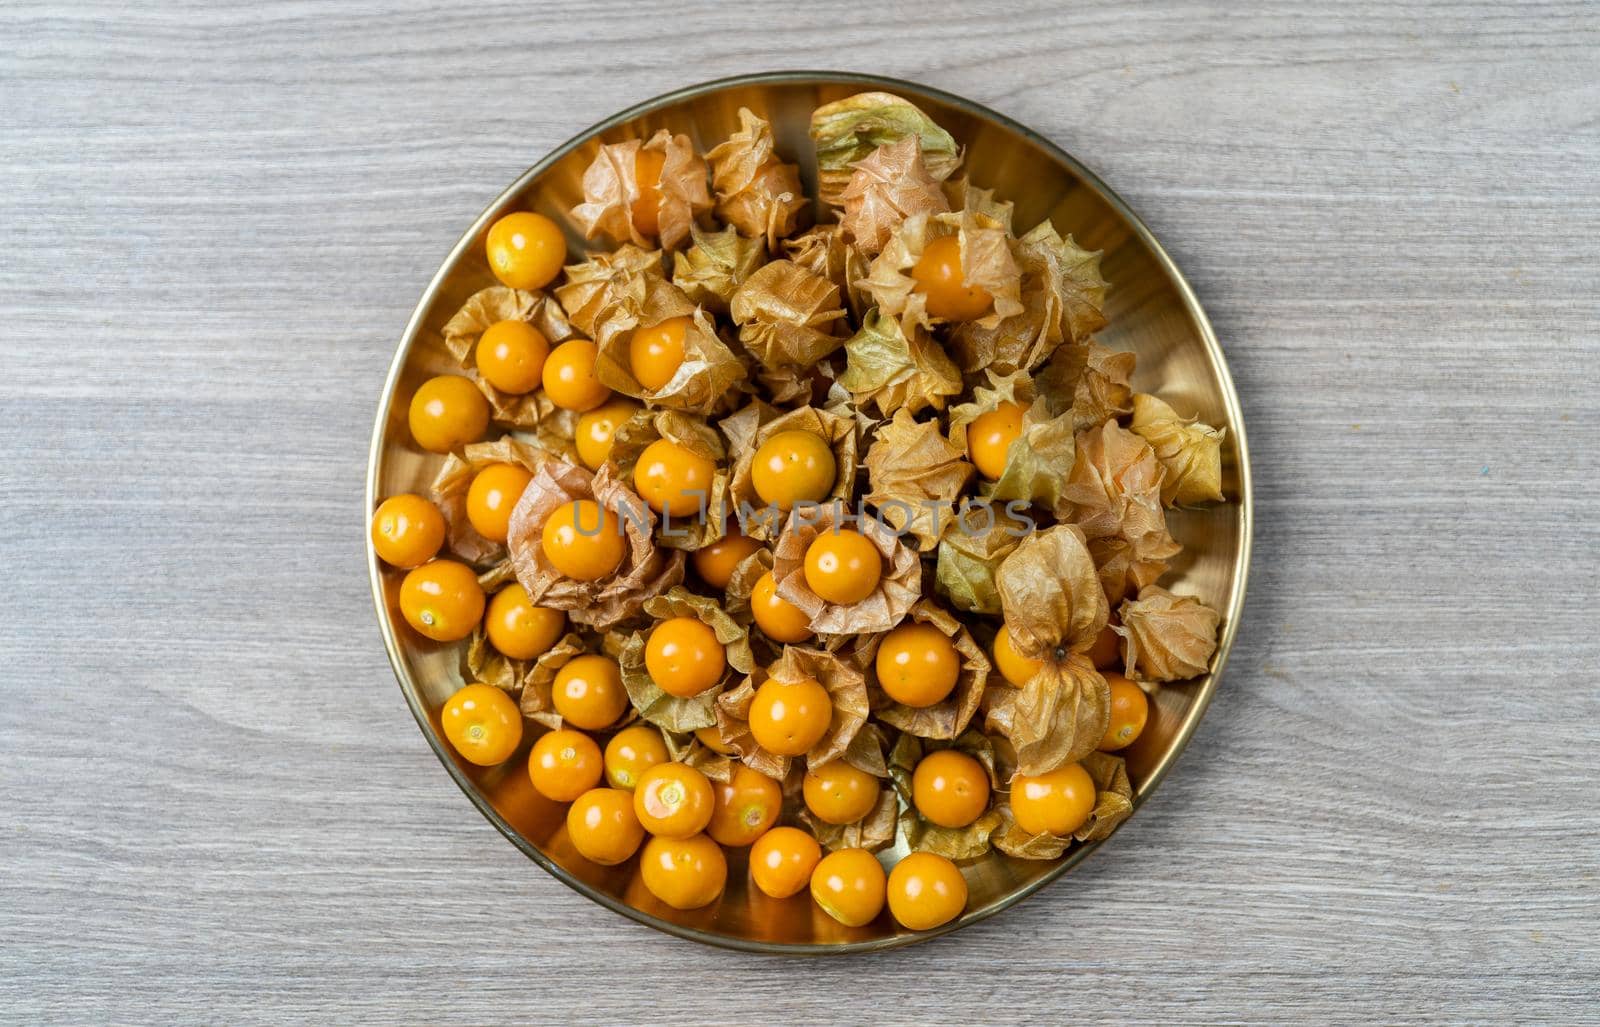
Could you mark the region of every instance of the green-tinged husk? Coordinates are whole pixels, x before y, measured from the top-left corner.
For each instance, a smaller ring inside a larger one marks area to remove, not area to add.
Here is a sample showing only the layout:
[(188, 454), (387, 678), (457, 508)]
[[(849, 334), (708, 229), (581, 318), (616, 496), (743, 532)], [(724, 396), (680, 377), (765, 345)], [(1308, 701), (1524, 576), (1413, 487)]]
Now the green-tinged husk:
[(856, 165), (879, 147), (907, 137), (916, 137), (928, 175), (939, 181), (949, 178), (960, 165), (961, 153), (954, 139), (919, 108), (901, 97), (881, 92), (865, 92), (816, 108), (811, 119), (810, 134), (816, 146), (819, 174), (818, 189), (823, 203), (838, 207)]

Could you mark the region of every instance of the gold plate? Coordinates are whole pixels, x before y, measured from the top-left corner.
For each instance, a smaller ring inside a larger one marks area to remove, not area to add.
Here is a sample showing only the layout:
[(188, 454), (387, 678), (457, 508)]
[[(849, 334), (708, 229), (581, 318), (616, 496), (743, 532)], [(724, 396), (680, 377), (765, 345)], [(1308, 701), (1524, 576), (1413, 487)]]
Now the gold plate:
[[(1212, 672), (1205, 678), (1161, 689), (1153, 698), (1149, 726), (1126, 755), (1137, 808), (1148, 799), (1185, 746), (1206, 709), (1231, 647), (1245, 593), (1251, 537), (1251, 491), (1245, 436), (1237, 398), (1220, 348), (1196, 298), (1169, 256), (1126, 204), (1076, 160), (1034, 132), (969, 100), (911, 83), (870, 76), (824, 72), (783, 72), (738, 77), (692, 86), (625, 110), (567, 142), (526, 172), (474, 221), (427, 287), (400, 340), (377, 413), (366, 487), (367, 517), (381, 498), (404, 492), (425, 493), (442, 457), (420, 451), (409, 439), (406, 411), (414, 388), (434, 374), (460, 371), (443, 348), (439, 329), (470, 294), (493, 283), (481, 240), (492, 221), (514, 210), (533, 209), (561, 223), (576, 254), (583, 242), (567, 213), (581, 198), (581, 177), (602, 143), (648, 136), (661, 127), (687, 134), (702, 153), (738, 129), (738, 109), (744, 105), (770, 120), (781, 151), (800, 162), (808, 193), (815, 195), (814, 153), (807, 132), (812, 109), (863, 90), (894, 91), (919, 105), (963, 145), (972, 180), (1015, 204), (1015, 224), (1024, 230), (1046, 217), (1087, 248), (1104, 250), (1102, 271), (1110, 286), (1102, 344), (1138, 354), (1135, 386), (1228, 431), (1223, 451), (1226, 504), (1171, 513), (1170, 526), (1185, 549), (1162, 584), (1203, 599), (1224, 617)], [(520, 850), (559, 880), (595, 901), (644, 924), (696, 941), (759, 952), (826, 953), (882, 949), (917, 942), (994, 915), (1059, 877), (1100, 846), (1080, 845), (1059, 861), (1034, 863), (992, 854), (963, 867), (971, 895), (965, 915), (933, 932), (899, 929), (886, 912), (865, 928), (842, 927), (816, 908), (807, 893), (775, 901), (749, 885), (742, 849), (731, 851), (727, 892), (717, 904), (691, 912), (676, 912), (653, 898), (638, 879), (635, 860), (618, 867), (598, 867), (578, 856), (565, 835), (564, 808), (535, 793), (524, 770), (527, 745), (501, 767), (481, 768), (459, 760), (440, 734), (439, 707), (460, 684), (460, 645), (435, 645), (405, 627), (396, 602), (401, 575), (381, 565), (368, 545), (369, 576), (385, 645), (404, 696), (437, 757), (474, 805)]]

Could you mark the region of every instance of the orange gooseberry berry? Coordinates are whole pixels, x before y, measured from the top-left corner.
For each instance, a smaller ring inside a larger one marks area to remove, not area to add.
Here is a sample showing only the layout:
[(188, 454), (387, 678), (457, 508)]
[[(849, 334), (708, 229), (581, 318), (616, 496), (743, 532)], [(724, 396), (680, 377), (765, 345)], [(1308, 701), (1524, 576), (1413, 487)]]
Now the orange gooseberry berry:
[(472, 568), (450, 559), (435, 559), (410, 571), (402, 581), (399, 597), (399, 604), (404, 618), (410, 626), (421, 634), (436, 641), (449, 642), (467, 637), (483, 616), (486, 603), (484, 593)]
[(1021, 437), (1025, 408), (1016, 403), (1002, 402), (994, 409), (980, 414), (967, 425), (966, 435), (969, 458), (983, 476), (991, 480), (998, 480), (1004, 472), (1010, 446)]
[(751, 481), (756, 492), (763, 502), (787, 511), (800, 502), (817, 502), (827, 497), (833, 489), (837, 473), (837, 461), (829, 444), (816, 433), (803, 430), (790, 430), (776, 433), (759, 446), (751, 466)]
[(749, 855), (749, 869), (752, 880), (763, 893), (774, 898), (788, 898), (806, 887), (821, 856), (821, 847), (810, 834), (794, 827), (781, 826), (772, 828), (756, 840)]
[(705, 583), (716, 589), (723, 590), (727, 588), (735, 570), (742, 561), (762, 547), (759, 541), (733, 532), (691, 553), (691, 561), (696, 572)]
[(1116, 665), (1121, 659), (1121, 638), (1114, 630), (1114, 621), (1108, 623), (1097, 636), (1089, 651), (1088, 656), (1097, 669), (1106, 669)]
[(716, 462), (668, 439), (659, 439), (646, 447), (635, 464), (633, 479), (638, 494), (652, 509), (676, 519), (686, 518), (696, 514), (707, 501), (716, 471)]
[(949, 637), (932, 624), (909, 622), (892, 629), (881, 641), (875, 657), (875, 667), (879, 684), (892, 700), (910, 707), (923, 708), (942, 702), (956, 686), (961, 670), (961, 659)]
[(1140, 687), (1123, 675), (1107, 671), (1104, 676), (1110, 688), (1111, 712), (1107, 729), (1098, 746), (1099, 751), (1113, 752), (1126, 748), (1139, 738), (1145, 727), (1149, 713), (1148, 699)]
[(632, 791), (647, 770), (668, 760), (669, 756), (665, 743), (658, 729), (648, 724), (636, 724), (620, 731), (610, 740), (604, 751), (604, 764), (606, 779), (612, 787)]
[(806, 807), (819, 819), (830, 824), (839, 825), (855, 823), (870, 814), (879, 800), (881, 785), (878, 778), (849, 764), (842, 759), (834, 759), (822, 765), (808, 768), (803, 780), (802, 791)]
[(496, 593), (489, 601), (484, 623), (488, 640), (495, 650), (514, 660), (532, 660), (549, 650), (561, 636), (566, 626), (565, 612), (533, 605), (525, 589), (520, 583), (512, 582)]
[(584, 730), (601, 730), (614, 724), (629, 706), (629, 700), (622, 682), (617, 661), (605, 655), (588, 654), (572, 658), (558, 670), (552, 684), (552, 699), (556, 712), (567, 722)]
[(598, 787), (581, 794), (568, 809), (566, 820), (569, 837), (580, 855), (592, 862), (602, 865), (614, 865), (624, 862), (636, 851), (644, 839), (645, 833), (634, 812), (631, 793), (617, 789)]
[(757, 743), (768, 752), (783, 756), (797, 756), (807, 752), (826, 735), (832, 716), (832, 701), (826, 689), (814, 679), (806, 678), (790, 681), (769, 678), (756, 691), (748, 711), (749, 728)]
[(727, 876), (727, 863), (721, 847), (704, 833), (685, 838), (653, 837), (645, 845), (640, 858), (640, 875), (646, 887), (654, 896), (673, 908), (684, 910), (700, 908), (716, 900), (723, 890)]
[(1031, 835), (1046, 834), (1065, 837), (1081, 828), (1093, 811), (1097, 796), (1093, 779), (1079, 763), (1067, 763), (1053, 771), (1033, 776), (1018, 775), (1012, 779), (1010, 787), (1010, 804), (1017, 827)]
[(520, 712), (515, 702), (503, 691), (487, 684), (474, 683), (457, 690), (444, 704), (440, 716), (442, 732), (458, 753), (469, 762), (482, 766), (493, 766), (509, 758), (521, 741), (523, 725)]
[(817, 596), (828, 602), (840, 605), (852, 605), (871, 595), (878, 585), (882, 571), (882, 557), (876, 546), (862, 534), (849, 528), (836, 531), (824, 531), (815, 538), (807, 548), (804, 565), (805, 582)]
[(931, 930), (958, 917), (966, 906), (968, 891), (965, 880), (956, 864), (944, 856), (929, 852), (913, 852), (900, 860), (889, 873), (887, 883), (887, 898), (891, 916), (904, 927), (911, 930)]
[(408, 411), (408, 423), (412, 437), (423, 449), (437, 453), (447, 453), (459, 446), (479, 440), (488, 427), (489, 410), (486, 398), (469, 379), (458, 375), (443, 375), (425, 381), (413, 395)]
[(557, 802), (571, 802), (598, 784), (603, 772), (603, 757), (599, 747), (590, 736), (579, 731), (563, 728), (549, 731), (536, 740), (530, 752), (528, 772), (534, 788), (547, 798)]
[(575, 445), (582, 462), (592, 470), (598, 470), (610, 455), (615, 431), (643, 407), (629, 399), (615, 397), (579, 416), (575, 433)]
[(480, 535), (493, 542), (504, 543), (507, 539), (511, 514), (533, 475), (518, 464), (496, 462), (485, 467), (475, 475), (468, 489), (466, 508), (469, 522)]
[(696, 729), (695, 736), (700, 742), (713, 751), (721, 755), (734, 755), (736, 751), (732, 746), (723, 741), (718, 726), (709, 726)]
[(843, 848), (827, 854), (818, 862), (811, 875), (810, 888), (814, 900), (830, 916), (846, 926), (857, 927), (865, 925), (877, 917), (885, 905), (887, 878), (881, 865), (873, 854), (861, 848)]
[(803, 611), (777, 594), (775, 581), (770, 571), (758, 579), (751, 596), (751, 612), (757, 624), (765, 634), (776, 642), (790, 644), (801, 642), (811, 637), (808, 617)]
[(730, 847), (750, 845), (773, 826), (781, 810), (783, 795), (779, 783), (766, 775), (740, 764), (735, 764), (729, 781), (713, 783), (714, 809), (705, 832), (719, 844)]
[(379, 558), (392, 566), (403, 569), (415, 568), (433, 558), (442, 546), (446, 535), (446, 525), (442, 514), (433, 503), (415, 493), (392, 496), (380, 504), (373, 516), (370, 532), (372, 544)]
[(550, 345), (544, 334), (528, 322), (512, 319), (494, 323), (482, 333), (474, 350), (474, 360), (480, 376), (493, 387), (505, 393), (520, 395), (533, 391), (541, 385), (543, 368), (550, 352)]
[(541, 378), (546, 395), (557, 407), (582, 413), (597, 408), (611, 397), (611, 389), (599, 381), (594, 368), (598, 350), (593, 342), (587, 339), (575, 338), (561, 343), (549, 355), (542, 370)]
[(709, 780), (699, 771), (683, 763), (665, 762), (651, 767), (642, 774), (634, 791), (635, 814), (647, 831), (657, 836), (685, 838), (703, 831), (710, 822), (715, 804), (715, 795)]
[(917, 282), (915, 289), (925, 295), (927, 312), (934, 317), (952, 321), (968, 321), (981, 318), (992, 309), (992, 296), (983, 287), (966, 283), (962, 265), (959, 235), (946, 235), (927, 242), (920, 257), (911, 270), (911, 277)]
[(558, 508), (551, 514), (542, 531), (541, 542), (544, 555), (560, 574), (578, 581), (594, 581), (613, 573), (621, 564), (628, 548), (618, 517), (592, 500), (574, 500)]
[(644, 657), (646, 669), (652, 681), (668, 694), (682, 698), (692, 697), (714, 686), (722, 680), (727, 668), (725, 649), (710, 626), (693, 617), (681, 616), (662, 620), (652, 629), (646, 644)]
[(1012, 685), (1019, 688), (1024, 686), (1044, 665), (1042, 660), (1026, 658), (1018, 652), (1013, 643), (1008, 628), (1003, 625), (994, 639), (993, 652), (995, 665), (1005, 680)]
[(631, 206), (631, 215), (634, 227), (641, 236), (654, 237), (659, 233), (659, 210), (661, 199), (659, 187), (661, 174), (665, 163), (665, 155), (663, 151), (647, 149), (641, 146), (635, 156), (634, 169), (637, 197)]
[(912, 791), (914, 805), (924, 818), (937, 825), (950, 828), (964, 827), (978, 819), (987, 809), (990, 793), (990, 783), (986, 770), (976, 758), (955, 750), (945, 749), (930, 753), (918, 763), (913, 773)]
[(693, 318), (688, 316), (666, 318), (657, 324), (636, 329), (629, 339), (629, 366), (633, 376), (646, 391), (654, 393), (669, 384), (684, 360), (686, 335)]
[(559, 227), (549, 218), (533, 212), (516, 212), (501, 217), (490, 228), (486, 237), (486, 253), (491, 270), (503, 284), (515, 289), (528, 290), (540, 289), (555, 279), (566, 259), (566, 243)]

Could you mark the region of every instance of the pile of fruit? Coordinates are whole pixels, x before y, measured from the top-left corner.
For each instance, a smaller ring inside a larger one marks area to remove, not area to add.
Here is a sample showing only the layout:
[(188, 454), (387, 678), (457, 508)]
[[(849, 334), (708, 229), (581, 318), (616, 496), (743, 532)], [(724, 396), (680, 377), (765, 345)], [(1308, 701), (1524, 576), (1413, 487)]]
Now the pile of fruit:
[(1137, 743), (1149, 714), (1148, 691), (1205, 674), (1217, 641), (1218, 614), (1156, 584), (1180, 549), (1165, 520), (1168, 507), (1223, 500), (1220, 432), (1131, 387), (1134, 358), (1093, 341), (1106, 322), (1099, 259), (1047, 221), (1015, 234), (1011, 205), (963, 177), (958, 142), (904, 98), (868, 92), (817, 109), (812, 120), (818, 198), (805, 195), (799, 168), (777, 152), (768, 123), (744, 109), (739, 130), (703, 156), (672, 132), (600, 146), (569, 219), (594, 244), (573, 264), (560, 226), (540, 213), (511, 212), (489, 227), (484, 248), (497, 283), (473, 295), (439, 332), (460, 371), (423, 381), (409, 400), (410, 439), (442, 459), (429, 496), (393, 495), (374, 512), (370, 533), (378, 558), (402, 573), (397, 605), (412, 631), (460, 649), (464, 685), (441, 710), (442, 731), (463, 760), (491, 767), (524, 753), (534, 789), (568, 808), (566, 838), (581, 857), (608, 866), (634, 859), (650, 893), (679, 910), (716, 903), (729, 873), (724, 849), (745, 849), (754, 887), (779, 899), (805, 890), (841, 924), (866, 925), (884, 910), (909, 930), (933, 929), (961, 915), (968, 894), (962, 866), (989, 853), (1045, 860), (1107, 835), (1131, 812), (1133, 793), (1120, 752)]

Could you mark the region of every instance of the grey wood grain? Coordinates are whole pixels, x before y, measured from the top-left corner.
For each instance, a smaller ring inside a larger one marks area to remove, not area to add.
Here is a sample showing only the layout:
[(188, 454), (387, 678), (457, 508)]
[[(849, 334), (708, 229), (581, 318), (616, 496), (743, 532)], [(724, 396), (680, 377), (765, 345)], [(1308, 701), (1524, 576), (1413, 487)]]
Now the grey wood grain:
[[(0, 1021), (824, 1022), (1598, 1018), (1600, 653), (1593, 597), (1600, 572), (1600, 335), (1600, 8), (1592, 3), (1136, 3), (683, 5), (663, 2), (61, 3), (15, 0), (0, 7), (0, 362), (0, 740)], [(1259, 488), (1255, 575), (1237, 649), (1212, 711), (1161, 794), (1088, 865), (1012, 912), (943, 940), (878, 957), (799, 963), (703, 950), (632, 925), (569, 892), (518, 855), (463, 800), (422, 743), (384, 662), (363, 577), (361, 487), (370, 420), (393, 344), (420, 291), (464, 224), (543, 151), (615, 109), (685, 83), (736, 72), (804, 66), (886, 71), (968, 95), (1032, 126), (1083, 158), (1140, 210), (1191, 277), (1224, 340), (1246, 409)]]

